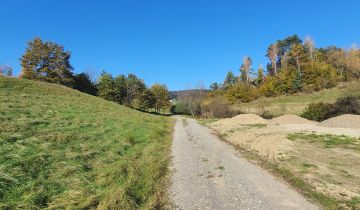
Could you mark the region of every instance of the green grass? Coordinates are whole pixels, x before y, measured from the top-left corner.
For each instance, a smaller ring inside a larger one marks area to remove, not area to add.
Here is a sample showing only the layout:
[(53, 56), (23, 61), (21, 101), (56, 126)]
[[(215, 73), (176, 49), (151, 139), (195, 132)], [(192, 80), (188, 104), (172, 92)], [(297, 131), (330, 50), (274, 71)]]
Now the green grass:
[(320, 134), (316, 134), (312, 133), (308, 134), (309, 133), (291, 133), (293, 134), (288, 134), (287, 138), (292, 141), (299, 140), (303, 140), (310, 143), (318, 143), (322, 144), (326, 147), (328, 148), (337, 147), (342, 147), (348, 149), (360, 150), (360, 146), (359, 142), (360, 142), (359, 138), (352, 137), (343, 135)]
[(166, 203), (165, 188), (173, 123), (169, 118), (142, 113), (59, 85), (1, 77), (0, 75), (0, 209), (38, 209), (42, 208), (57, 209), (147, 209), (162, 208)]
[(360, 96), (360, 86), (359, 82), (353, 82), (351, 83), (344, 83), (334, 88), (330, 89), (326, 89), (318, 92), (308, 93), (300, 93), (292, 95), (276, 97), (264, 97), (254, 101), (247, 103), (243, 103), (234, 105), (233, 108), (240, 111), (244, 113), (248, 113), (261, 114), (265, 111), (269, 111), (272, 115), (277, 116), (284, 114), (295, 114), (300, 115), (309, 103), (314, 103), (321, 102), (328, 103), (332, 103), (336, 101), (336, 99), (347, 96)]

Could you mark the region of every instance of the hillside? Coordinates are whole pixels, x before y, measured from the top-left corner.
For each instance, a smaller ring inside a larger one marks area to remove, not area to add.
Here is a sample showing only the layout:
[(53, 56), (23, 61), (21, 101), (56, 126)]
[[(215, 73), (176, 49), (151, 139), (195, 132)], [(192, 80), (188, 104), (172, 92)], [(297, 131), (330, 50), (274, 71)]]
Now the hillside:
[(164, 204), (163, 189), (169, 156), (173, 123), (169, 118), (142, 113), (59, 85), (4, 77), (0, 76), (0, 199), (0, 209), (36, 209), (40, 208), (61, 209), (88, 208), (115, 209), (153, 208)]
[(275, 97), (264, 97), (254, 101), (247, 103), (243, 103), (234, 105), (233, 108), (240, 111), (244, 113), (252, 113), (261, 115), (264, 111), (268, 111), (275, 116), (278, 116), (284, 114), (301, 114), (305, 107), (310, 103), (316, 103), (321, 102), (328, 103), (332, 103), (336, 101), (336, 99), (347, 96), (356, 96), (360, 95), (360, 86), (358, 82), (354, 82), (348, 83), (341, 84), (334, 88), (330, 89), (325, 89), (318, 92), (308, 93), (300, 93), (292, 95)]

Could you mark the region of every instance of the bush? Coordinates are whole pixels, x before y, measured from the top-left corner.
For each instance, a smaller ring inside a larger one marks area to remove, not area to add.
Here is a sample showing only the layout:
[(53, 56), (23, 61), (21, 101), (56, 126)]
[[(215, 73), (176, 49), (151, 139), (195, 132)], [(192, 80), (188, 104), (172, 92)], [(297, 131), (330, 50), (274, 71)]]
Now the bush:
[(357, 97), (350, 96), (342, 98), (341, 98), (336, 101), (334, 105), (335, 110), (336, 114), (335, 112), (336, 115), (347, 114), (355, 114), (359, 115), (360, 113), (360, 105), (359, 100), (360, 102), (360, 98), (359, 96)]
[(171, 109), (171, 113), (173, 114), (186, 115), (191, 115), (191, 113), (189, 109), (187, 104), (184, 102), (180, 101), (180, 102), (175, 103), (177, 104), (172, 105)]
[(237, 114), (235, 112), (231, 110), (229, 102), (223, 97), (218, 96), (216, 97), (210, 98), (203, 101), (201, 105), (201, 113), (203, 117), (209, 117), (222, 118), (231, 117)]
[(301, 116), (303, 117), (311, 120), (322, 121), (332, 117), (338, 116), (344, 114), (355, 114), (359, 115), (360, 113), (360, 102), (359, 104), (360, 97), (354, 97), (350, 96), (350, 97), (339, 98), (334, 104), (324, 103), (313, 103), (308, 106), (305, 110)]
[(245, 84), (241, 83), (237, 83), (229, 88), (225, 93), (225, 96), (228, 101), (232, 103), (241, 102), (249, 102), (254, 100), (258, 98), (259, 96), (259, 92), (257, 88), (251, 87)]
[(260, 116), (265, 119), (270, 119), (274, 118), (274, 116), (270, 111), (266, 110), (265, 111), (264, 110)]
[(309, 104), (309, 105), (302, 114), (301, 116), (307, 119), (312, 120), (318, 121), (322, 121), (329, 118), (333, 116), (334, 111), (334, 107), (332, 104), (326, 103), (322, 103), (322, 102), (320, 103), (313, 103)]

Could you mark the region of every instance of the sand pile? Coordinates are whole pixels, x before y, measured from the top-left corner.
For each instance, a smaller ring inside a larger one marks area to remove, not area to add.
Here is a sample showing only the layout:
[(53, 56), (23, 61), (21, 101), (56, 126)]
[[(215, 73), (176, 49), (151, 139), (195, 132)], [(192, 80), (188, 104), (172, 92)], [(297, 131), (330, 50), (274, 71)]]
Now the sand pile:
[(318, 124), (323, 127), (342, 128), (355, 128), (360, 129), (360, 115), (344, 114), (346, 115), (342, 115), (328, 119)]
[(284, 115), (274, 118), (270, 120), (270, 125), (277, 125), (294, 124), (316, 124), (315, 122), (308, 120), (299, 116), (290, 114), (285, 114), (287, 115)]
[(253, 114), (242, 114), (229, 118), (225, 118), (210, 124), (210, 127), (216, 128), (218, 130), (224, 132), (228, 130), (229, 130), (240, 127), (244, 125), (261, 124), (266, 124), (269, 122), (268, 121), (262, 118), (257, 115)]
[(255, 124), (267, 124), (267, 120), (266, 120), (262, 118), (257, 115), (253, 114), (241, 114), (231, 118), (227, 118), (220, 120), (214, 123), (225, 124), (232, 124), (230, 125), (236, 124), (240, 125)]

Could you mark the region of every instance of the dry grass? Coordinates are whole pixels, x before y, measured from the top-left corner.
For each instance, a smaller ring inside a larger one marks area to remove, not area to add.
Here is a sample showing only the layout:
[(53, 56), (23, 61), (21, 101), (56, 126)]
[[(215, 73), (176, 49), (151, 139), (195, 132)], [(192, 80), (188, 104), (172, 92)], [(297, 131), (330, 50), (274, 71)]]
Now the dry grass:
[(41, 208), (58, 209), (151, 209), (162, 208), (165, 203), (165, 192), (164, 185), (169, 159), (169, 152), (171, 143), (173, 122), (167, 118), (143, 113), (58, 85), (11, 78), (0, 77), (0, 200), (0, 209), (37, 209)]
[(233, 108), (238, 111), (245, 113), (252, 113), (260, 115), (265, 111), (269, 111), (273, 116), (279, 116), (285, 114), (295, 114), (300, 115), (307, 106), (308, 104), (320, 102), (331, 103), (335, 102), (339, 98), (347, 96), (356, 96), (360, 95), (360, 86), (359, 82), (354, 82), (350, 83), (345, 83), (331, 89), (326, 89), (318, 92), (310, 93), (300, 93), (292, 95), (287, 96), (273, 97), (268, 98), (264, 97), (259, 99), (252, 102), (233, 105)]

